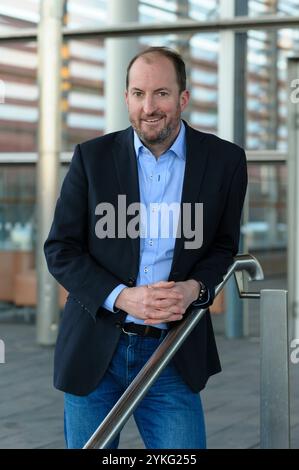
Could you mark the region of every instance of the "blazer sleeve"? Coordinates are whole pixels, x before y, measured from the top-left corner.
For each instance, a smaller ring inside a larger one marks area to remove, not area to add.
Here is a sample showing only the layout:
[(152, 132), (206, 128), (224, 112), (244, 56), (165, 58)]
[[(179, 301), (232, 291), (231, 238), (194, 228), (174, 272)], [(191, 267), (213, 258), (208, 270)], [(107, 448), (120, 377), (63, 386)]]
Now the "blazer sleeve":
[(232, 176), (224, 210), (222, 214), (216, 235), (204, 257), (197, 263), (188, 277), (203, 282), (209, 290), (211, 296), (209, 304), (213, 303), (215, 287), (221, 282), (229, 267), (233, 262), (234, 256), (238, 253), (241, 215), (247, 186), (247, 169), (245, 152), (241, 149), (241, 155)]
[(87, 247), (88, 227), (88, 182), (83, 163), (79, 144), (77, 145), (67, 174), (62, 185), (61, 192), (57, 202), (53, 221), (49, 235), (44, 245), (44, 250), (49, 271), (54, 277), (94, 318), (107, 297), (114, 288), (122, 282), (96, 262), (89, 253)]

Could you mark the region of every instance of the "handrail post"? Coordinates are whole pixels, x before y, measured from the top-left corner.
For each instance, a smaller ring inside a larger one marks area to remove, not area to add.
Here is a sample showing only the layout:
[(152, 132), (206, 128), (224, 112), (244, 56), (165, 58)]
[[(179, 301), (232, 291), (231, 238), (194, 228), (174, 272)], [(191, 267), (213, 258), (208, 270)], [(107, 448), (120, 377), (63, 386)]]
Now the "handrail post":
[(260, 405), (260, 447), (268, 449), (281, 448), (290, 448), (290, 416), (289, 393), (289, 367), (288, 336), (287, 290), (274, 290), (266, 289), (260, 291), (260, 305), (261, 345), (260, 372), (261, 376)]

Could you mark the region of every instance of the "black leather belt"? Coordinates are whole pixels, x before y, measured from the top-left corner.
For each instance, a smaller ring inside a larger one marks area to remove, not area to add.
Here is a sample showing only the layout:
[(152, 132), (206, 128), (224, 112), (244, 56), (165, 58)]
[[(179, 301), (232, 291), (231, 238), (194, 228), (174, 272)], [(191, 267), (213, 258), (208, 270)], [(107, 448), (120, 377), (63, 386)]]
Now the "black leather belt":
[(128, 323), (124, 323), (124, 324), (122, 329), (124, 333), (133, 334), (141, 336), (146, 337), (160, 338), (165, 331), (165, 329), (161, 329), (149, 325), (145, 325), (139, 324), (132, 322)]

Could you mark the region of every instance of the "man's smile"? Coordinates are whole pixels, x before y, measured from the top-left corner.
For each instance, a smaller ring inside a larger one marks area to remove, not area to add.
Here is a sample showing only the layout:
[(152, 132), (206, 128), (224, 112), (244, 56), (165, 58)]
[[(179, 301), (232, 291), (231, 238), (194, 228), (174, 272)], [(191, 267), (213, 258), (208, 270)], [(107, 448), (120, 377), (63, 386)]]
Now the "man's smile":
[(143, 119), (142, 118), (142, 122), (147, 123), (145, 124), (153, 125), (159, 122), (164, 118), (162, 117), (158, 117), (160, 118)]

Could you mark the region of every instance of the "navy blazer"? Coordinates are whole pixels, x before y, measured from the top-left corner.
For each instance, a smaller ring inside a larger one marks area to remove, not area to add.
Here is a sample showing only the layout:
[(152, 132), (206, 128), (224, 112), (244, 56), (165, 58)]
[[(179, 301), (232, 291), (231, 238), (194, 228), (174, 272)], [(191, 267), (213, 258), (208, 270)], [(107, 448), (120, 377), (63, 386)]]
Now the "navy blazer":
[[(127, 196), (127, 204), (140, 201), (137, 164), (133, 143), (133, 131), (130, 127), (125, 130), (109, 134), (77, 145), (57, 203), (53, 223), (44, 247), (49, 270), (56, 279), (69, 293), (62, 317), (55, 351), (54, 370), (54, 384), (56, 388), (76, 395), (86, 395), (94, 390), (103, 376), (117, 346), (126, 312), (111, 313), (102, 307), (104, 300), (120, 282), (130, 287), (136, 284), (139, 266), (139, 238), (98, 238), (94, 229), (99, 218), (94, 209), (101, 202), (108, 202), (114, 205), (117, 214), (117, 202), (119, 193)], [(203, 243), (199, 249), (186, 249), (184, 235), (176, 240), (169, 280), (182, 281), (192, 278), (200, 280), (213, 292), (215, 286), (220, 283), (238, 250), (241, 213), (247, 185), (246, 156), (242, 148), (213, 135), (197, 131), (186, 124), (186, 163), (181, 203), (203, 202)], [(175, 366), (192, 389), (197, 392), (205, 386), (209, 376), (221, 371), (210, 315), (208, 311), (182, 345), (173, 358)], [(134, 216), (127, 216), (128, 222)], [(176, 323), (170, 322), (170, 329)]]

